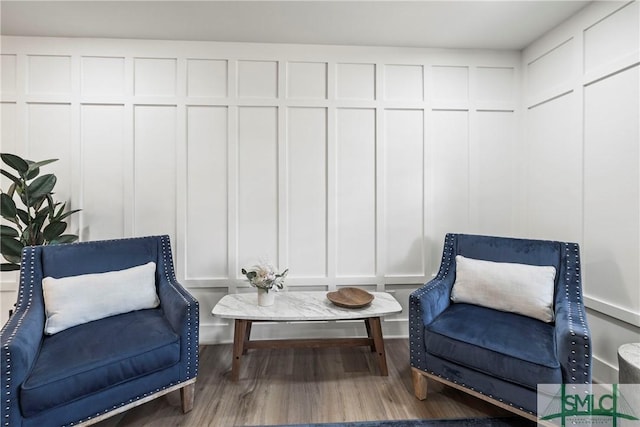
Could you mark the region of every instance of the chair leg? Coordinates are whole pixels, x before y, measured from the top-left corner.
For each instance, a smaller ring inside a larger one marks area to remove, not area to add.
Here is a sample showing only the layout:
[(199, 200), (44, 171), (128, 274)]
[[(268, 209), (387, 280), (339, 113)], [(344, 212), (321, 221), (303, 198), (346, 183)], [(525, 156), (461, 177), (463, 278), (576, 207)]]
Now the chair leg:
[(415, 368), (412, 368), (412, 377), (415, 397), (421, 400), (425, 400), (427, 396), (428, 382), (427, 376), (423, 375), (421, 371)]
[(187, 413), (193, 409), (195, 393), (195, 382), (188, 384), (180, 389), (182, 408), (183, 413)]

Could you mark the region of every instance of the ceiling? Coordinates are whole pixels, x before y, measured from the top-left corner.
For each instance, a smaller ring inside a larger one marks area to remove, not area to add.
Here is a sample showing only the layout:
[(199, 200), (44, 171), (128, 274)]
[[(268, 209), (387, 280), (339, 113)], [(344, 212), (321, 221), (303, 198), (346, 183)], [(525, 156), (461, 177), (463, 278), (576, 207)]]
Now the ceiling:
[(85, 37), (242, 42), (319, 44), (371, 46), (464, 48), (511, 49), (520, 50), (583, 8), (590, 1), (456, 1), (330, 1), (143, 1), (15, 1), (1, 0), (0, 5), (0, 33), (4, 35), (27, 36)]

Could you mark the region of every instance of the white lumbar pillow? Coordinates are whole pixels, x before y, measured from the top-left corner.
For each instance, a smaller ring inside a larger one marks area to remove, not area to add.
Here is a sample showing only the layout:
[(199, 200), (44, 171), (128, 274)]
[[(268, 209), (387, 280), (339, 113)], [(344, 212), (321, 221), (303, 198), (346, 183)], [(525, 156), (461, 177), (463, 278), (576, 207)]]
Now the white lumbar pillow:
[(504, 263), (473, 259), (456, 255), (456, 277), (451, 296), (452, 301), (479, 305), (503, 311), (512, 312), (538, 319), (548, 323), (554, 320), (553, 304), (554, 298), (554, 284), (556, 269), (552, 266), (537, 266), (513, 263)]
[(155, 275), (156, 265), (153, 261), (146, 264), (122, 270), (58, 278), (47, 277), (43, 279), (43, 290), (46, 316), (45, 329), (45, 334), (51, 335), (74, 326), (111, 316), (132, 311), (157, 307), (159, 303), (155, 285)]

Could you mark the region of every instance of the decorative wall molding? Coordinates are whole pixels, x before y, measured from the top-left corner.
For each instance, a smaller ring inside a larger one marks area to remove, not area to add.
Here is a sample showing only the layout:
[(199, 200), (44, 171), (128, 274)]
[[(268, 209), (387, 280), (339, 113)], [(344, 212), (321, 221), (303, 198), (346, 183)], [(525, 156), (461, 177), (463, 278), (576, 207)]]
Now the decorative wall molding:
[(588, 295), (584, 295), (585, 304), (591, 309), (615, 319), (628, 323), (628, 324), (636, 327), (640, 327), (640, 313), (631, 310), (627, 308), (616, 306), (611, 303)]
[(634, 2), (595, 2), (524, 50), (522, 55), (526, 113), (525, 117), (526, 145), (529, 152), (524, 158), (525, 211), (523, 228), (529, 235), (580, 242), (582, 256), (584, 296), (594, 343), (594, 379), (617, 382), (617, 348), (626, 341), (640, 339), (640, 199), (639, 152), (640, 126), (638, 118), (640, 38), (640, 3)]
[[(229, 333), (227, 325), (209, 317), (210, 308), (227, 292), (251, 292), (239, 269), (265, 256), (275, 264), (290, 268), (289, 290), (329, 290), (348, 285), (393, 292), (406, 309), (409, 292), (426, 282), (438, 266), (444, 233), (479, 228), (493, 234), (513, 234), (514, 207), (509, 203), (515, 193), (509, 168), (518, 110), (519, 53), (513, 52), (345, 47), (163, 41), (2, 37), (3, 149), (36, 158), (61, 157), (56, 170), (61, 186), (58, 194), (82, 211), (71, 224), (84, 240), (164, 233), (172, 237), (178, 277), (201, 301), (203, 342), (215, 342)], [(406, 312), (389, 320), (384, 328), (399, 336), (406, 327)], [(485, 148), (501, 151), (508, 158), (485, 155)], [(474, 206), (493, 197), (497, 204)]]

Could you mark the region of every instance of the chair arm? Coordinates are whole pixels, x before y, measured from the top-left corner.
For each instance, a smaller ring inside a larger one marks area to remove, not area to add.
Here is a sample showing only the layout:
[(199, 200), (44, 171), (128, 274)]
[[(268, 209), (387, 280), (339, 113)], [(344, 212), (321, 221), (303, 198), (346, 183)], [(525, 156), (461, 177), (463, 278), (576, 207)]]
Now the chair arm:
[(168, 236), (162, 236), (161, 241), (161, 257), (157, 266), (159, 275), (158, 284), (158, 290), (161, 306), (168, 320), (175, 332), (181, 336), (181, 360), (185, 361), (181, 369), (181, 382), (196, 377), (198, 372), (199, 321), (199, 302), (176, 280), (169, 240)]
[(558, 359), (561, 365), (564, 384), (574, 384), (591, 383), (591, 367), (592, 349), (590, 341), (590, 332), (586, 320), (586, 313), (582, 304), (576, 303), (565, 299), (562, 304), (556, 305), (555, 314), (555, 337), (558, 354)]
[(450, 295), (453, 280), (446, 277), (444, 278), (437, 278), (430, 281), (422, 287), (411, 293), (409, 299), (409, 320), (410, 352), (411, 366), (423, 370), (427, 369), (424, 355), (426, 350), (424, 342), (424, 326), (430, 323), (450, 305)]
[(199, 322), (199, 306), (198, 301), (191, 296), (176, 280), (162, 280), (159, 286), (159, 296), (164, 313), (172, 327), (181, 337), (181, 360), (185, 360), (186, 364), (181, 373), (181, 380), (187, 380), (196, 377), (198, 368)]
[(592, 377), (592, 349), (590, 332), (587, 322), (586, 310), (583, 303), (578, 252), (578, 244), (564, 244), (564, 254), (565, 260), (559, 272), (559, 280), (555, 303), (555, 337), (558, 354), (558, 359), (561, 365), (563, 380), (564, 384), (572, 384), (591, 383)]
[(43, 336), (45, 315), (44, 308), (41, 303), (35, 303), (35, 299), (20, 302), (16, 310), (0, 332), (0, 339), (2, 347), (0, 359), (2, 369), (0, 385), (2, 390), (1, 418), (3, 426), (22, 425), (22, 418), (19, 401), (19, 389), (31, 370), (39, 352)]
[(428, 282), (423, 286), (410, 294), (410, 311), (416, 311), (423, 325), (429, 324), (447, 308), (450, 304), (451, 289), (453, 285), (452, 277), (442, 279), (436, 278)]

